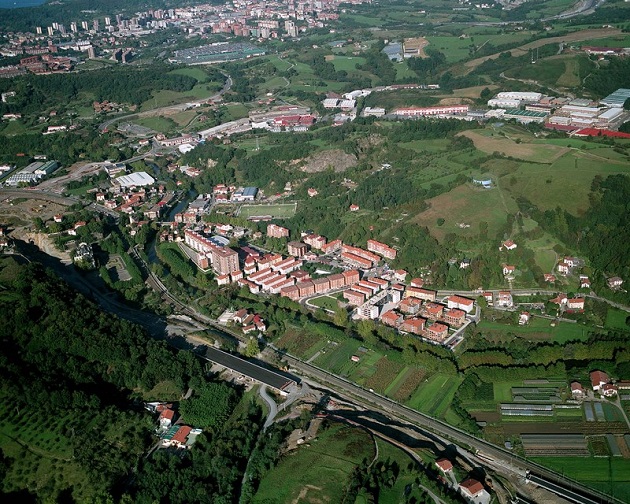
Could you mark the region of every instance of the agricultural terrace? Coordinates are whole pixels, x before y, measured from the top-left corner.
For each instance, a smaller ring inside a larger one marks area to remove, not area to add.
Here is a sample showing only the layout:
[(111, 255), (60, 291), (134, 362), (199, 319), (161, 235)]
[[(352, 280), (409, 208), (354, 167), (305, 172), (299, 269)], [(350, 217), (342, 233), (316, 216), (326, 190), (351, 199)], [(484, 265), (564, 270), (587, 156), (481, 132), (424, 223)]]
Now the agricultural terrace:
[[(343, 337), (341, 331), (318, 334), (308, 329), (294, 329), (287, 330), (278, 340), (275, 345), (319, 367), (344, 377), (368, 389), (373, 390), (428, 414), (458, 422), (457, 416), (449, 412), (451, 402), (462, 378), (437, 374), (429, 375), (427, 371), (416, 366), (409, 366), (403, 363), (399, 354), (395, 352), (385, 354), (381, 351), (363, 346), (360, 341)], [(353, 356), (358, 357), (359, 361), (351, 360)]]
[(247, 204), (241, 205), (238, 211), (238, 217), (245, 218), (245, 219), (254, 217), (269, 216), (274, 219), (283, 219), (293, 217), (297, 209), (297, 202), (293, 203), (285, 204), (261, 204), (251, 205)]

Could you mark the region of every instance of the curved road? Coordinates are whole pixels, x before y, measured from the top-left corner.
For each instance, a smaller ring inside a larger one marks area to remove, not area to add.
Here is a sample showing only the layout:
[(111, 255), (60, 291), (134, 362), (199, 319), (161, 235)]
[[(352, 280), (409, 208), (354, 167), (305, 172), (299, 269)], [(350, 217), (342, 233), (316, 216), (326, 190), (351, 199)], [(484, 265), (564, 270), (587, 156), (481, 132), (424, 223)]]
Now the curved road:
[(265, 385), (261, 385), (259, 391), (260, 396), (266, 403), (269, 407), (269, 413), (263, 427), (263, 430), (266, 430), (273, 422), (278, 412), (277, 404), (269, 394)]
[(142, 112), (120, 116), (106, 120), (99, 125), (99, 132), (103, 133), (106, 130), (113, 124), (120, 121), (134, 117), (150, 117), (161, 114), (168, 111), (177, 112), (185, 110), (190, 104), (203, 103), (209, 100), (215, 100), (219, 98), (224, 94), (229, 91), (233, 83), (231, 76), (224, 74), (227, 77), (223, 88), (219, 92), (212, 96), (202, 99), (191, 101), (187, 101), (186, 103), (166, 106), (153, 109)]

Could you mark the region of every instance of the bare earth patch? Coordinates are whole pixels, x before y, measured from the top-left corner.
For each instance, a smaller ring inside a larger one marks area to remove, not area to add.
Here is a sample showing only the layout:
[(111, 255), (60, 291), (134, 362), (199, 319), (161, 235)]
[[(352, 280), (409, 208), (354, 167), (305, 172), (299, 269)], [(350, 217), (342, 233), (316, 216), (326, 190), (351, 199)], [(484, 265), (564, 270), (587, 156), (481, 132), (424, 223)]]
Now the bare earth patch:
[(335, 172), (342, 172), (357, 165), (357, 159), (355, 155), (346, 153), (344, 151), (337, 149), (318, 152), (308, 157), (299, 169), (307, 173), (315, 173), (323, 171), (329, 168), (333, 168)]
[(323, 488), (312, 485), (305, 485), (300, 492), (297, 498), (292, 501), (292, 504), (297, 504), (301, 503), (306, 502), (317, 504), (323, 503), (328, 501), (328, 499), (324, 500), (320, 498), (313, 496), (307, 497), (308, 493), (314, 491), (318, 493)]
[(472, 140), (476, 148), (486, 153), (490, 154), (498, 152), (504, 155), (528, 161), (551, 163), (569, 151), (569, 148), (552, 145), (518, 143), (506, 137), (487, 137), (474, 130), (471, 130), (460, 133)]
[(404, 43), (405, 49), (413, 49), (418, 51), (418, 57), (423, 58), (427, 58), (428, 56), (425, 51), (425, 47), (429, 45), (429, 43), (427, 39), (423, 37), (413, 38), (405, 39)]

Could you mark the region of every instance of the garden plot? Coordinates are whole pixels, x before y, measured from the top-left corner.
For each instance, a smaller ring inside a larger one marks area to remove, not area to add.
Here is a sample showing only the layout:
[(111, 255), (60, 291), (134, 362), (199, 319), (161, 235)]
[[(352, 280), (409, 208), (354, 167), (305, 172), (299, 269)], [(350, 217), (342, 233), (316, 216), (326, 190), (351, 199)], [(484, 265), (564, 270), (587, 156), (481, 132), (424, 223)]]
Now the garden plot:
[(535, 456), (572, 456), (589, 457), (590, 455), (586, 438), (583, 434), (522, 434), (521, 438), (525, 452), (528, 457)]

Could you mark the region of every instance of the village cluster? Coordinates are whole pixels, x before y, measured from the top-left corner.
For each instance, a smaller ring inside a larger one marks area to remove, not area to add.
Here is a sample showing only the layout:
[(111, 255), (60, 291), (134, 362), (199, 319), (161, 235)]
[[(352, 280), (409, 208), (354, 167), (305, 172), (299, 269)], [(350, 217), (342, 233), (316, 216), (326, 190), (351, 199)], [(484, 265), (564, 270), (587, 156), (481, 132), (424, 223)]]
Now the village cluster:
[[(202, 229), (185, 229), (184, 242), (195, 254), (188, 254), (202, 270), (213, 269), (217, 275), (216, 280), (219, 285), (235, 283), (253, 293), (275, 294), (300, 302), (325, 295), (340, 295), (353, 309), (353, 318), (377, 320), (402, 332), (414, 334), (436, 343), (454, 346), (462, 339), (457, 335), (475, 309), (474, 300), (458, 296), (450, 296), (441, 303), (437, 302), (437, 292), (423, 288), (423, 278), (414, 278), (406, 285), (407, 271), (379, 267), (383, 260), (395, 259), (397, 250), (375, 240), (368, 240), (366, 249), (346, 244), (337, 239), (330, 242), (323, 236), (312, 233), (303, 233), (300, 241), (287, 241), (287, 257), (276, 253), (264, 253), (249, 246), (240, 247), (238, 251), (225, 246), (215, 237), (206, 235)], [(267, 227), (267, 236), (275, 238), (289, 238), (290, 230), (271, 222)], [(302, 268), (305, 261), (320, 264), (322, 268), (315, 277)], [(335, 263), (344, 269), (339, 273), (328, 273), (324, 267)]]
[[(0, 77), (9, 78), (27, 73), (48, 73), (72, 70), (79, 58), (53, 56), (59, 51), (71, 50), (85, 52), (90, 59), (107, 57), (112, 60), (127, 64), (132, 55), (131, 41), (168, 28), (177, 28), (187, 35), (205, 37), (209, 34), (218, 33), (250, 38), (258, 40), (296, 38), (311, 29), (323, 28), (329, 21), (338, 19), (341, 1), (336, 0), (312, 1), (296, 3), (287, 0), (260, 4), (253, 1), (238, 1), (222, 4), (209, 4), (167, 9), (152, 9), (136, 12), (131, 18), (120, 13), (89, 20), (60, 19), (47, 26), (34, 26), (33, 31), (6, 33), (6, 40), (0, 47), (0, 55), (12, 57), (26, 55), (18, 64), (0, 67)], [(181, 51), (174, 59), (188, 64), (217, 62), (250, 57), (265, 52), (247, 44), (224, 42), (215, 47), (205, 46)], [(347, 0), (343, 4), (362, 4), (364, 0)]]

